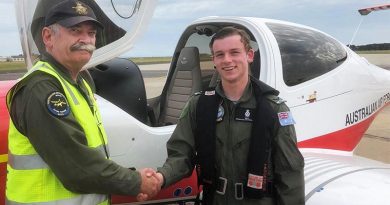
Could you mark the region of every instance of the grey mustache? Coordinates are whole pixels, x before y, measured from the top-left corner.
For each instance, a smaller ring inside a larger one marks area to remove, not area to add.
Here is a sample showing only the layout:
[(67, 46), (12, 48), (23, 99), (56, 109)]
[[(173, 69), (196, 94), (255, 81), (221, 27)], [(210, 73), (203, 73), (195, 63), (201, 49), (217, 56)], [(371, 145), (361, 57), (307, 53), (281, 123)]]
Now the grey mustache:
[(84, 50), (91, 53), (97, 48), (94, 45), (90, 44), (82, 44), (78, 43), (73, 45), (72, 45), (70, 49), (71, 51)]

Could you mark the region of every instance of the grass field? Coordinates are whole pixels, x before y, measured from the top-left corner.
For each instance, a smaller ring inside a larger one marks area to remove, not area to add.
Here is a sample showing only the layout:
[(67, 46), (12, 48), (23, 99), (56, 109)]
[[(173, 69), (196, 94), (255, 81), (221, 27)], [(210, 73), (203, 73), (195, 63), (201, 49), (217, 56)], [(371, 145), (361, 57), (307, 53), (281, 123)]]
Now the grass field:
[(12, 72), (16, 72), (23, 71), (25, 70), (26, 66), (24, 62), (0, 62), (0, 73)]

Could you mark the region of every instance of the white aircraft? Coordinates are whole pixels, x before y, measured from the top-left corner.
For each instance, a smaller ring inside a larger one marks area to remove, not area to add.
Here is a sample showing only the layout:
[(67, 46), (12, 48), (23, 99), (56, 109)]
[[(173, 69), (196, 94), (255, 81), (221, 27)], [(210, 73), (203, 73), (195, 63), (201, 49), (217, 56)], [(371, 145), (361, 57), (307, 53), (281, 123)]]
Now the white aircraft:
[[(125, 1), (118, 3), (100, 0), (81, 0), (96, 8), (97, 17), (105, 26), (105, 31), (98, 34), (98, 48), (88, 65), (97, 90), (97, 100), (101, 109), (104, 124), (109, 137), (109, 148), (112, 160), (126, 167), (157, 167), (162, 165), (167, 155), (165, 145), (174, 130), (177, 118), (189, 96), (215, 82), (214, 70), (208, 45), (213, 34), (219, 29), (225, 26), (234, 26), (246, 30), (251, 36), (251, 43), (256, 52), (255, 60), (251, 66), (251, 74), (257, 78), (280, 91), (280, 96), (286, 100), (296, 120), (296, 130), (300, 149), (305, 158), (306, 203), (311, 205), (334, 204), (342, 205), (346, 204), (365, 205), (389, 204), (390, 182), (390, 165), (353, 155), (353, 151), (367, 129), (380, 110), (390, 102), (390, 72), (372, 64), (329, 35), (310, 27), (288, 22), (268, 19), (245, 17), (207, 17), (196, 20), (185, 29), (180, 38), (174, 51), (162, 92), (156, 97), (147, 97), (145, 88), (151, 88), (150, 81), (144, 77), (136, 64), (126, 59), (116, 58), (133, 47), (136, 38), (140, 36), (156, 5), (156, 0), (140, 1)], [(29, 69), (42, 48), (36, 46), (40, 41), (38, 29), (42, 24), (43, 11), (60, 0), (15, 0), (19, 30), (25, 58)], [(113, 196), (113, 204), (136, 204), (165, 203), (169, 204), (194, 200), (198, 191), (195, 173), (192, 176), (162, 191), (155, 199), (142, 203), (136, 202), (133, 197)], [(7, 155), (7, 136), (9, 119), (5, 104), (5, 93), (16, 81), (0, 81), (0, 205), (4, 204)]]

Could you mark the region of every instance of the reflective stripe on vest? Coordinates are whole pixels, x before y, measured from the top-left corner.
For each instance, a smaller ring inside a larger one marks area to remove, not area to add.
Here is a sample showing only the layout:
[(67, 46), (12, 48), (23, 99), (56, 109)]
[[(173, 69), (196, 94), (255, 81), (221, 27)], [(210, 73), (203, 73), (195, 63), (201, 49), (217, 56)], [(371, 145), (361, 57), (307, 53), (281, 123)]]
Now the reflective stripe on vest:
[[(23, 170), (42, 169), (46, 169), (49, 167), (48, 166), (38, 154), (26, 155), (14, 155), (10, 153), (9, 152), (8, 157), (9, 164), (13, 169), (18, 170)], [(105, 153), (103, 145), (98, 147), (94, 149), (96, 149), (104, 155)]]
[[(87, 194), (83, 195), (80, 195), (80, 196), (69, 199), (64, 200), (60, 200), (53, 202), (45, 202), (29, 203), (27, 204), (36, 205), (80, 205), (105, 204), (105, 200), (106, 202), (108, 200), (106, 195), (92, 194)], [(6, 205), (26, 205), (26, 203), (20, 203), (12, 201), (6, 200)]]
[[(37, 153), (28, 139), (16, 129), (11, 119), (10, 121), (9, 134), (9, 159), (7, 167), (6, 204), (39, 204), (37, 205), (64, 204), (108, 204), (108, 198), (106, 195), (94, 194), (78, 194), (67, 190), (47, 165)], [(105, 147), (107, 140), (105, 132), (101, 122), (101, 118), (95, 101), (91, 89), (87, 83), (83, 80), (84, 85), (87, 89), (89, 98), (92, 103), (92, 112), (88, 103), (84, 97), (76, 87), (65, 80), (48, 64), (44, 62), (38, 62), (31, 71), (23, 77), (21, 81), (27, 76), (36, 70), (44, 72), (51, 75), (57, 79), (63, 87), (64, 93), (69, 103), (70, 109), (76, 120), (84, 130), (88, 145), (92, 149), (97, 149), (107, 156), (107, 152), (105, 151)], [(18, 91), (19, 82), (7, 93), (7, 106), (10, 107), (13, 97)]]

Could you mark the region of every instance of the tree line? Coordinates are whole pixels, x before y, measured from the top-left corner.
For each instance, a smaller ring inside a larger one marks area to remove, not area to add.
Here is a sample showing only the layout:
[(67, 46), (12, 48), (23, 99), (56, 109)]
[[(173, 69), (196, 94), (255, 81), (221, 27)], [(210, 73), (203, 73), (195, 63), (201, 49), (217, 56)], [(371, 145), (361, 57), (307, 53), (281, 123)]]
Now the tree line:
[(351, 45), (350, 48), (355, 51), (359, 51), (376, 50), (390, 50), (390, 43), (382, 43), (378, 44), (374, 44), (360, 45)]

